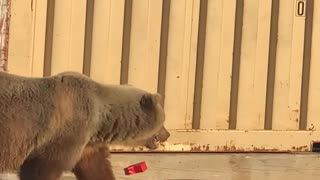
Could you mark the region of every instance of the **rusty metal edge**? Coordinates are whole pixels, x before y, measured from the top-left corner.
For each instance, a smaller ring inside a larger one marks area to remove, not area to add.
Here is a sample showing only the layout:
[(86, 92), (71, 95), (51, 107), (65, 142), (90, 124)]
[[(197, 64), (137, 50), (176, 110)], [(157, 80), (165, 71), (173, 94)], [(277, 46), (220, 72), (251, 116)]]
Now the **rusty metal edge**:
[(127, 148), (110, 148), (111, 153), (127, 153), (131, 152), (138, 153), (191, 153), (189, 152), (198, 153), (292, 153), (311, 152), (312, 148), (312, 143), (310, 143), (310, 146), (305, 145), (301, 146), (293, 146), (289, 149), (284, 150), (275, 148), (256, 147), (248, 148), (237, 147), (236, 145), (228, 146), (229, 145), (219, 146), (209, 147), (209, 145), (190, 145), (176, 144), (171, 146), (180, 146), (185, 147), (178, 150), (169, 150), (165, 149), (165, 145), (164, 145), (158, 149), (154, 150), (149, 149), (145, 147), (140, 146)]
[[(316, 131), (306, 130), (303, 131), (299, 130), (280, 130), (276, 131), (264, 130), (256, 130), (252, 131), (242, 130), (176, 130), (169, 130), (173, 135), (182, 136), (160, 144), (159, 148), (154, 151), (142, 146), (128, 147), (130, 146), (110, 146), (110, 151), (114, 153), (126, 153), (130, 152), (139, 153), (186, 153), (190, 152), (201, 153), (205, 152), (216, 153), (286, 153), (312, 152), (314, 142), (320, 143), (319, 137), (320, 131), (314, 130)], [(207, 143), (206, 141), (198, 142), (197, 138), (192, 140), (188, 139), (182, 140), (178, 140), (185, 136), (187, 132), (191, 136), (195, 136), (202, 137), (207, 135), (216, 137), (221, 136), (227, 137), (227, 133), (234, 133), (243, 134), (242, 138), (245, 142), (241, 140), (237, 142), (232, 141), (238, 139), (238, 135), (230, 138), (226, 138), (224, 143), (222, 145), (221, 141), (216, 144), (214, 140)], [(287, 135), (283, 138), (282, 145), (280, 142), (276, 145), (268, 144), (265, 140), (266, 135), (272, 139), (272, 133), (276, 133), (276, 136), (280, 136)], [(291, 140), (298, 137), (302, 137), (299, 142)], [(260, 136), (253, 141), (252, 138), (260, 134)], [(200, 133), (204, 136), (199, 136)], [(252, 135), (246, 136), (251, 133)]]
[(8, 71), (8, 53), (9, 35), (10, 20), (11, 14), (10, 15), (11, 4), (11, 0), (2, 0), (1, 2), (1, 6), (0, 25), (0, 34), (1, 38), (0, 49), (0, 71)]

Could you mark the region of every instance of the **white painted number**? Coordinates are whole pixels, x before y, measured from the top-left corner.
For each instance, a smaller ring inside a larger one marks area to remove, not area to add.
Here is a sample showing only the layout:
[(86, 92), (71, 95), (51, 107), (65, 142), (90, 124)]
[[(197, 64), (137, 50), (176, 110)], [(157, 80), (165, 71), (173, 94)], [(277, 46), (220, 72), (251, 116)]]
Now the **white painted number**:
[(304, 17), (305, 16), (306, 6), (306, 0), (297, 0), (296, 3), (296, 8), (295, 6), (296, 12), (296, 16)]

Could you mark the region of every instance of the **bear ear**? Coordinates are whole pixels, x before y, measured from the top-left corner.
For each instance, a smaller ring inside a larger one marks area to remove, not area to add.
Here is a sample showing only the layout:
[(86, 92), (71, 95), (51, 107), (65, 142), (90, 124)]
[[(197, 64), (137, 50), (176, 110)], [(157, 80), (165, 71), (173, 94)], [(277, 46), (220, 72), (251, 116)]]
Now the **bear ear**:
[(162, 101), (162, 95), (158, 93), (155, 93), (154, 95), (154, 99), (155, 103), (158, 103)]
[(140, 105), (145, 108), (150, 108), (154, 106), (154, 104), (152, 98), (153, 98), (151, 94), (145, 94), (141, 97), (140, 101)]

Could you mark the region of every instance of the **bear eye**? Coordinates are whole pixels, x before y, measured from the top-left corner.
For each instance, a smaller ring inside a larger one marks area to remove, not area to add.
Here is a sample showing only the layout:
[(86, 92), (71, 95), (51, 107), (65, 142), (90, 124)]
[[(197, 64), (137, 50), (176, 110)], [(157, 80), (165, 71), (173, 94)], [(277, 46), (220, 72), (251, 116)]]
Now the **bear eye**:
[(152, 108), (153, 105), (152, 98), (150, 95), (146, 95), (146, 94), (142, 96), (140, 101), (140, 105), (145, 108), (148, 109)]

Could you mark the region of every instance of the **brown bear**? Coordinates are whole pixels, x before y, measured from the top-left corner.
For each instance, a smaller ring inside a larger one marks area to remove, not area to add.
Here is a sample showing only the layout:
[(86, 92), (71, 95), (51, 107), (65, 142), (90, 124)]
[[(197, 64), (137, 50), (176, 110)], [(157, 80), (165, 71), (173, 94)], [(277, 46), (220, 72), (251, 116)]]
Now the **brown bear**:
[(160, 134), (165, 134), (160, 141), (166, 140), (169, 136), (163, 125), (165, 117), (164, 111), (161, 105), (161, 98), (159, 94), (154, 94), (128, 85), (104, 85), (96, 82), (83, 74), (72, 72), (67, 72), (44, 78), (33, 78), (18, 76), (0, 71), (0, 173), (14, 172), (18, 171), (21, 180), (55, 180), (60, 178), (63, 171), (73, 171), (79, 180), (90, 180), (115, 179), (113, 175), (110, 162), (105, 158), (109, 156), (108, 145), (112, 144), (129, 145), (142, 145), (156, 148), (153, 138)]

